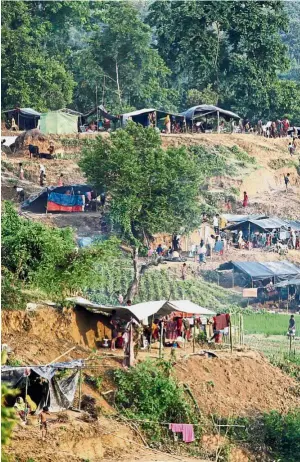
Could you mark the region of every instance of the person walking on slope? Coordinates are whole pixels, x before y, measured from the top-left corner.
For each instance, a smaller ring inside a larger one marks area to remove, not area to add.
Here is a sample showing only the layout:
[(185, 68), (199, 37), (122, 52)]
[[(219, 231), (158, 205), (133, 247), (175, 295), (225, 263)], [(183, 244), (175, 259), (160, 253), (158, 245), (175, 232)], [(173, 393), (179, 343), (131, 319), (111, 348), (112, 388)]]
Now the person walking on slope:
[(288, 190), (288, 184), (290, 183), (290, 179), (289, 178), (290, 174), (288, 173), (285, 175), (284, 173), (284, 183), (285, 181), (286, 193)]
[(244, 191), (243, 204), (242, 203), (243, 207), (247, 207), (248, 205), (248, 196), (246, 191)]

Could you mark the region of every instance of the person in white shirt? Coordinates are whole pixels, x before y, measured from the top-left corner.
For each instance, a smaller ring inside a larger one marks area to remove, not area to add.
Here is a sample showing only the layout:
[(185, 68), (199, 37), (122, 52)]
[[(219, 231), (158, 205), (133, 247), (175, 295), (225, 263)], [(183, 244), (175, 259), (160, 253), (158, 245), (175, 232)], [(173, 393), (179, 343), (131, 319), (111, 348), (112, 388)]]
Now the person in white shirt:
[(25, 193), (23, 188), (21, 187), (17, 187), (15, 184), (14, 188), (16, 191), (18, 200), (20, 201), (18, 202), (23, 202), (25, 199)]
[(215, 234), (219, 235), (219, 214), (215, 214), (217, 215), (214, 215), (213, 220), (213, 225)]
[(201, 240), (199, 249), (198, 250), (199, 259), (199, 263), (206, 263), (206, 257), (207, 249), (205, 245), (203, 240)]

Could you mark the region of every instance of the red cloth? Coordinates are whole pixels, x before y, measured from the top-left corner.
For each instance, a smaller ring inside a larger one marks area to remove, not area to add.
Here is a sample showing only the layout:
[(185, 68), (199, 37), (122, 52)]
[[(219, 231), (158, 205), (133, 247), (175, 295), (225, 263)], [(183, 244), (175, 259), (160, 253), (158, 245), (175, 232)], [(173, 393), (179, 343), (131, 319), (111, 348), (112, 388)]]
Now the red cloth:
[(195, 440), (194, 433), (194, 429), (192, 424), (182, 424), (170, 423), (169, 425), (169, 429), (173, 431), (173, 433), (182, 433), (183, 435), (183, 441), (187, 443), (192, 442)]
[(248, 196), (246, 195), (244, 195), (243, 203), (243, 207), (247, 207), (248, 205)]
[(228, 318), (226, 314), (221, 314), (213, 318), (214, 320), (214, 322), (215, 330), (220, 331), (218, 330), (222, 330), (226, 327), (228, 327)]
[(177, 321), (177, 335), (180, 336), (182, 335), (183, 327), (183, 320), (182, 318), (178, 318)]
[(50, 201), (48, 201), (47, 204), (47, 210), (50, 211), (54, 211), (73, 212), (80, 212), (82, 211), (82, 207), (81, 205), (71, 206), (66, 206), (60, 205)]

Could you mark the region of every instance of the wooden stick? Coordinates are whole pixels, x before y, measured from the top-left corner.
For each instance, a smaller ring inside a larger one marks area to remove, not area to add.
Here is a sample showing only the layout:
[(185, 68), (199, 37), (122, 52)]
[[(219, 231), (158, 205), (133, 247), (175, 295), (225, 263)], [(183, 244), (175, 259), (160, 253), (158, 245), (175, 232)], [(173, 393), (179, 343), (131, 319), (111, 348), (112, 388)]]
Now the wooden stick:
[(76, 346), (75, 346), (71, 348), (64, 353), (59, 356), (49, 363), (48, 362), (47, 366), (52, 364), (62, 357), (66, 355), (70, 352), (76, 348)]

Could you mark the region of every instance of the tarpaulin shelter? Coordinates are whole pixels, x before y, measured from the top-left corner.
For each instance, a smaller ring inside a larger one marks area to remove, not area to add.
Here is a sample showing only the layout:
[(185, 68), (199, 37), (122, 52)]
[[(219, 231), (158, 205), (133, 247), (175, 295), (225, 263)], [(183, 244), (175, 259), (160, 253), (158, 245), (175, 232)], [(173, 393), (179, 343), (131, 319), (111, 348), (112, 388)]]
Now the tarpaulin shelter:
[(248, 234), (254, 232), (271, 231), (275, 229), (277, 230), (282, 229), (287, 229), (290, 227), (296, 231), (300, 229), (300, 222), (295, 221), (283, 220), (279, 218), (264, 218), (260, 219), (248, 219), (244, 221), (240, 221), (230, 225), (225, 228), (231, 230), (239, 230), (241, 229), (244, 233)]
[(19, 107), (9, 110), (3, 111), (9, 121), (11, 121), (13, 117), (20, 131), (21, 130), (28, 130), (36, 128), (41, 115), (40, 113), (31, 108), (17, 108)]
[(158, 120), (169, 115), (176, 119), (183, 120), (185, 118), (183, 114), (173, 113), (166, 111), (162, 110), (158, 110), (154, 108), (145, 108), (143, 109), (134, 111), (126, 113), (120, 115), (121, 121), (121, 125), (124, 127), (129, 120), (131, 120), (142, 125), (146, 127), (150, 125), (149, 118), (149, 114), (155, 113), (155, 121), (156, 125)]
[(219, 116), (223, 116), (224, 118), (229, 120), (233, 118), (234, 119), (240, 119), (239, 115), (233, 112), (226, 110), (223, 109), (213, 105), (208, 105), (202, 104), (204, 105), (200, 105), (192, 107), (181, 113), (188, 120), (192, 120), (196, 119), (210, 115), (211, 116), (217, 115), (219, 118)]
[(222, 215), (228, 223), (236, 223), (243, 222), (249, 220), (259, 220), (267, 218), (270, 218), (266, 215), (250, 215), (230, 214), (222, 214)]
[[(35, 365), (23, 367), (9, 366), (1, 366), (1, 378), (2, 382), (12, 388), (16, 388), (20, 390), (27, 388), (29, 394), (40, 410), (43, 406), (47, 405), (50, 411), (59, 411), (70, 408), (73, 403), (79, 377), (79, 372), (83, 365), (83, 360), (75, 360), (68, 362), (55, 363), (48, 365)], [(59, 378), (56, 373), (63, 370), (69, 370), (72, 372), (67, 377)], [(38, 381), (39, 378), (44, 380)]]
[(235, 272), (243, 273), (251, 283), (252, 286), (256, 281), (271, 280), (274, 284), (281, 281), (290, 279), (295, 278), (300, 278), (300, 268), (293, 264), (287, 261), (263, 262), (264, 263), (244, 261), (246, 262), (231, 262), (232, 267)]
[(98, 117), (99, 115), (109, 120), (116, 122), (119, 120), (119, 117), (112, 114), (107, 111), (103, 105), (99, 105), (99, 106), (92, 109), (92, 110), (85, 114), (81, 114), (81, 118), (83, 123), (86, 123), (88, 118), (94, 115), (95, 115)]
[(42, 113), (40, 117), (40, 131), (45, 134), (78, 134), (78, 115), (71, 114), (63, 111), (50, 111), (52, 112)]
[(141, 321), (151, 316), (163, 317), (168, 315), (173, 312), (181, 312), (187, 314), (191, 314), (206, 316), (210, 316), (215, 314), (214, 312), (198, 305), (188, 300), (167, 301), (165, 300), (145, 302), (130, 306), (109, 306), (96, 304), (88, 300), (81, 297), (72, 297), (67, 299), (79, 306), (81, 306), (92, 312), (97, 313), (110, 315), (114, 309), (119, 317), (129, 321), (133, 317), (140, 321)]
[[(56, 186), (52, 186), (45, 188), (37, 194), (31, 195), (27, 200), (22, 203), (21, 208), (23, 210), (27, 210), (36, 213), (46, 213), (49, 201), (52, 203), (48, 211), (62, 211), (71, 212), (82, 211), (82, 200), (78, 193), (84, 194), (93, 190), (92, 185), (80, 184), (71, 184), (73, 185)], [(71, 195), (66, 195), (66, 191), (71, 191)], [(57, 203), (57, 207), (52, 205)], [(64, 207), (68, 207), (65, 210)]]

